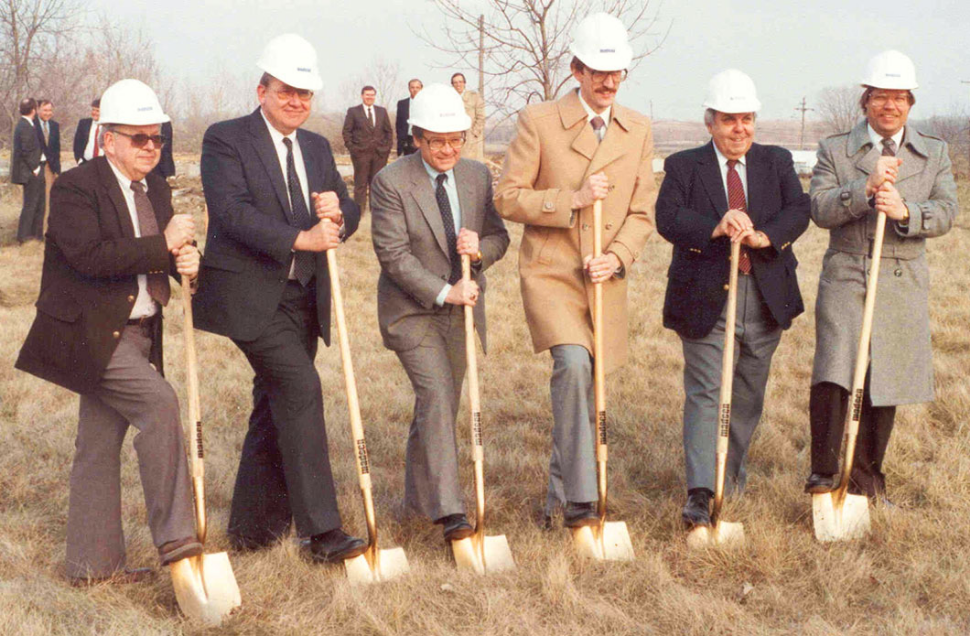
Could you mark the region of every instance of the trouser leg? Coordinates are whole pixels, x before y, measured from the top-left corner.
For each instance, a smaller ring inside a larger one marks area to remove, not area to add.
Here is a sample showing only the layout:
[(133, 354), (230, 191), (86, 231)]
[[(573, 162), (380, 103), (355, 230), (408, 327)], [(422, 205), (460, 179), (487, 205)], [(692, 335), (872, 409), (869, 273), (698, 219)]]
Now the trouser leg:
[(43, 209), (44, 183), (42, 175), (32, 175), (23, 187), (23, 203), (18, 225), (17, 240), (23, 242), (32, 238), (43, 239), (42, 233), (37, 232), (37, 217), (40, 216), (40, 227), (43, 228)]
[(853, 466), (850, 479), (850, 488), (853, 493), (864, 494), (870, 497), (875, 497), (885, 493), (885, 476), (881, 469), (893, 427), (896, 408), (895, 406), (873, 407), (867, 383), (864, 395), (862, 418), (854, 456)]
[(369, 169), (371, 156), (369, 152), (360, 152), (362, 153), (352, 154), (352, 162), (354, 170), (354, 190), (353, 199), (363, 212), (365, 206), (370, 176)]
[(592, 357), (585, 347), (578, 345), (557, 345), (550, 349), (553, 360), (553, 369), (550, 386), (554, 424), (552, 438), (553, 444), (550, 462), (550, 476), (545, 513), (549, 514), (566, 502), (592, 502), (598, 499), (592, 422), (595, 417), (595, 408)]
[(386, 166), (387, 160), (386, 156), (381, 155), (375, 152), (375, 153), (371, 155), (371, 160), (368, 172), (368, 203), (369, 205), (371, 191), (370, 187), (374, 179), (379, 171)]
[(834, 474), (839, 472), (839, 456), (841, 448), (845, 414), (848, 400), (848, 391), (835, 383), (821, 382), (812, 386), (810, 392), (810, 419), (812, 443), (811, 448), (811, 473)]
[(687, 489), (705, 488), (713, 492), (715, 483), (715, 459), (718, 410), (725, 323), (723, 314), (712, 331), (706, 336), (696, 339), (681, 338), (684, 358), (684, 384), (685, 398), (683, 410), (683, 436)]

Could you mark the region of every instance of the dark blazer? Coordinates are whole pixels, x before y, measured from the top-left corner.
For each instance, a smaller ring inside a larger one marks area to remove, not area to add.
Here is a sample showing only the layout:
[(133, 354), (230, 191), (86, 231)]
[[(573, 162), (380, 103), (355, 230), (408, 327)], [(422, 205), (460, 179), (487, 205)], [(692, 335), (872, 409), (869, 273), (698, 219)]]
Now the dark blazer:
[(73, 152), (75, 160), (79, 165), (82, 162), (85, 148), (87, 143), (93, 120), (89, 117), (83, 118), (78, 122), (73, 142)]
[(61, 173), (60, 154), (60, 146), (59, 123), (52, 119), (48, 121), (49, 129), (49, 139), (45, 141), (40, 118), (35, 116), (34, 121), (34, 126), (39, 143), (46, 158), (48, 164), (54, 174), (57, 175)]
[[(209, 216), (205, 254), (202, 260), (198, 290), (193, 299), (195, 327), (243, 341), (256, 339), (268, 325), (282, 298), (293, 256), (292, 247), (299, 230), (289, 224), (289, 202), (284, 175), (265, 121), (257, 108), (251, 115), (211, 125), (204, 135), (201, 160), (201, 175)], [(309, 192), (334, 191), (338, 195), (347, 238), (356, 230), (360, 219), (359, 208), (348, 195), (346, 187), (337, 170), (329, 142), (317, 134), (299, 128), (297, 135), (306, 168)], [(330, 281), (325, 253), (316, 253), (316, 290), (319, 334), (329, 346), (330, 322)], [(310, 212), (316, 224), (311, 201)]]
[(395, 125), (397, 140), (397, 153), (399, 157), (409, 153), (413, 148), (413, 141), (412, 136), (408, 134), (408, 124), (410, 97), (398, 101), (397, 104)]
[[(726, 302), (730, 262), (730, 242), (727, 236), (712, 240), (711, 235), (729, 206), (713, 143), (677, 153), (665, 160), (665, 176), (656, 205), (657, 231), (674, 245), (663, 314), (664, 326), (687, 338), (702, 338), (714, 328)], [(788, 329), (794, 317), (805, 311), (795, 275), (797, 263), (791, 244), (808, 228), (811, 201), (804, 191), (794, 170), (791, 153), (781, 147), (753, 144), (746, 156), (748, 213), (756, 229), (764, 232), (772, 242), (769, 248), (750, 250), (752, 273), (772, 317), (781, 328)]]
[[(136, 238), (129, 211), (119, 184), (105, 157), (100, 157), (61, 175), (51, 189), (51, 205), (37, 314), (16, 363), (17, 368), (79, 393), (88, 393), (96, 388), (117, 345), (138, 293), (137, 275), (167, 271), (175, 275), (174, 260), (170, 257), (163, 234)], [(160, 230), (166, 227), (173, 213), (170, 188), (164, 180), (150, 174), (146, 177), (148, 192)], [(150, 360), (162, 373), (161, 320), (157, 320)]]
[(161, 135), (169, 141), (162, 147), (160, 160), (152, 172), (164, 178), (175, 176), (175, 166), (173, 158), (173, 130), (171, 122), (166, 122), (161, 125)]
[(374, 111), (375, 125), (371, 124), (365, 113), (363, 104), (348, 108), (342, 132), (345, 145), (352, 155), (373, 152), (381, 156), (388, 157), (393, 144), (393, 132), (386, 109), (375, 104), (373, 107)]
[(40, 164), (42, 149), (41, 145), (38, 141), (34, 128), (24, 117), (20, 115), (15, 128), (11, 155), (10, 174), (11, 183), (26, 184), (34, 176), (33, 172)]

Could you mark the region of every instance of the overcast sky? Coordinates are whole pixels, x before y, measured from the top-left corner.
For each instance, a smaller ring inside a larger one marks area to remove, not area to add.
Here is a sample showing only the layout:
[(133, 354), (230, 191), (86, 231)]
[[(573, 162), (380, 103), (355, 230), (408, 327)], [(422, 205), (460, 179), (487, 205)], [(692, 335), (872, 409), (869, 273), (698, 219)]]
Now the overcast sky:
[[(859, 82), (869, 57), (885, 48), (898, 48), (914, 60), (920, 85), (914, 117), (970, 111), (970, 85), (960, 84), (970, 76), (970, 0), (907, 1), (895, 0), (745, 0), (666, 0), (658, 14), (663, 25), (673, 24), (664, 46), (643, 62), (620, 91), (619, 102), (643, 112), (661, 119), (700, 120), (707, 81), (715, 73), (731, 66), (742, 69), (754, 78), (763, 106), (760, 116), (770, 119), (793, 119), (799, 116), (794, 109), (805, 95), (810, 108), (821, 88)], [(141, 27), (154, 40), (158, 57), (167, 75), (199, 81), (226, 69), (241, 76), (251, 72), (254, 86), (260, 72), (254, 66), (264, 43), (274, 35), (290, 31), (302, 34), (317, 47), (325, 80), (324, 103), (330, 108), (344, 105), (341, 87), (380, 56), (399, 61), (401, 70), (400, 98), (406, 96), (406, 79), (417, 75), (426, 82), (447, 82), (451, 72), (432, 69), (443, 61), (439, 54), (415, 39), (408, 25), (434, 32), (443, 21), (429, 0), (300, 0), (268, 2), (261, 0), (165, 0), (161, 2), (93, 0), (94, 6), (134, 27)], [(466, 71), (470, 86), (478, 85), (475, 74)]]

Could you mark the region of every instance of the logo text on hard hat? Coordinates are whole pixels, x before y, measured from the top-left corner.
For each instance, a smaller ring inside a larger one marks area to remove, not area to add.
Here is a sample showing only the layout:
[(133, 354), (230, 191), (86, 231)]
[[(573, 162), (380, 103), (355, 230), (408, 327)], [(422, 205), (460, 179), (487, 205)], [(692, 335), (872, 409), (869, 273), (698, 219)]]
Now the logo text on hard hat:
[(616, 51), (616, 49), (609, 48), (607, 49), (600, 49), (600, 53), (615, 53)]
[(139, 112), (151, 111), (155, 109), (151, 106), (147, 106), (145, 107), (141, 107), (136, 110)]
[(297, 67), (297, 69), (296, 70), (300, 72), (308, 72), (306, 73), (312, 72), (310, 68), (301, 67)]
[(887, 73), (886, 75), (889, 77), (901, 77), (901, 74), (897, 73)]

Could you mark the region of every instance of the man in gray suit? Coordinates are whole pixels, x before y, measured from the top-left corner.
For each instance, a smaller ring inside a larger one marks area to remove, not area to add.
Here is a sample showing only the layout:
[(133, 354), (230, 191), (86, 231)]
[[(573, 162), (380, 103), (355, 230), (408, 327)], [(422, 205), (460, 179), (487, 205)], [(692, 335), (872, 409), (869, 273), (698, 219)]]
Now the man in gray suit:
[[(400, 159), (377, 174), (373, 186), (373, 243), (382, 269), (378, 284), (378, 318), (384, 345), (398, 354), (415, 390), (415, 406), (407, 446), (405, 508), (421, 513), (442, 526), (446, 542), (468, 537), (474, 532), (465, 515), (458, 477), (457, 449), (454, 428), (466, 363), (463, 305), (473, 306), (478, 334), (485, 348), (484, 271), (504, 255), (510, 239), (493, 205), (491, 176), (484, 164), (459, 158), (471, 123), (456, 92), (443, 85), (431, 85), (415, 97), (409, 120), (419, 152)], [(470, 256), (474, 280), (462, 281), (461, 255)]]
[(918, 88), (913, 62), (899, 51), (885, 51), (870, 60), (860, 105), (865, 117), (852, 130), (821, 141), (810, 187), (812, 218), (819, 227), (830, 230), (830, 240), (820, 277), (816, 308), (816, 346), (810, 398), (812, 445), (812, 473), (806, 484), (806, 493), (821, 493), (833, 489), (862, 318), (865, 293), (872, 264), (870, 256), (877, 212), (888, 216), (882, 251), (878, 294), (873, 319), (870, 358), (849, 491), (887, 502), (882, 464), (888, 444), (897, 405), (931, 401), (934, 396), (928, 305), (928, 275), (925, 240), (949, 232), (958, 210), (955, 185), (946, 142), (906, 125), (915, 98), (911, 90)]
[(46, 160), (36, 134), (33, 122), (37, 107), (34, 98), (26, 98), (19, 104), (20, 119), (15, 127), (11, 157), (11, 183), (23, 184), (23, 203), (18, 228), (17, 239), (21, 244), (30, 239), (43, 240), (43, 233), (45, 205), (45, 179), (43, 171)]

